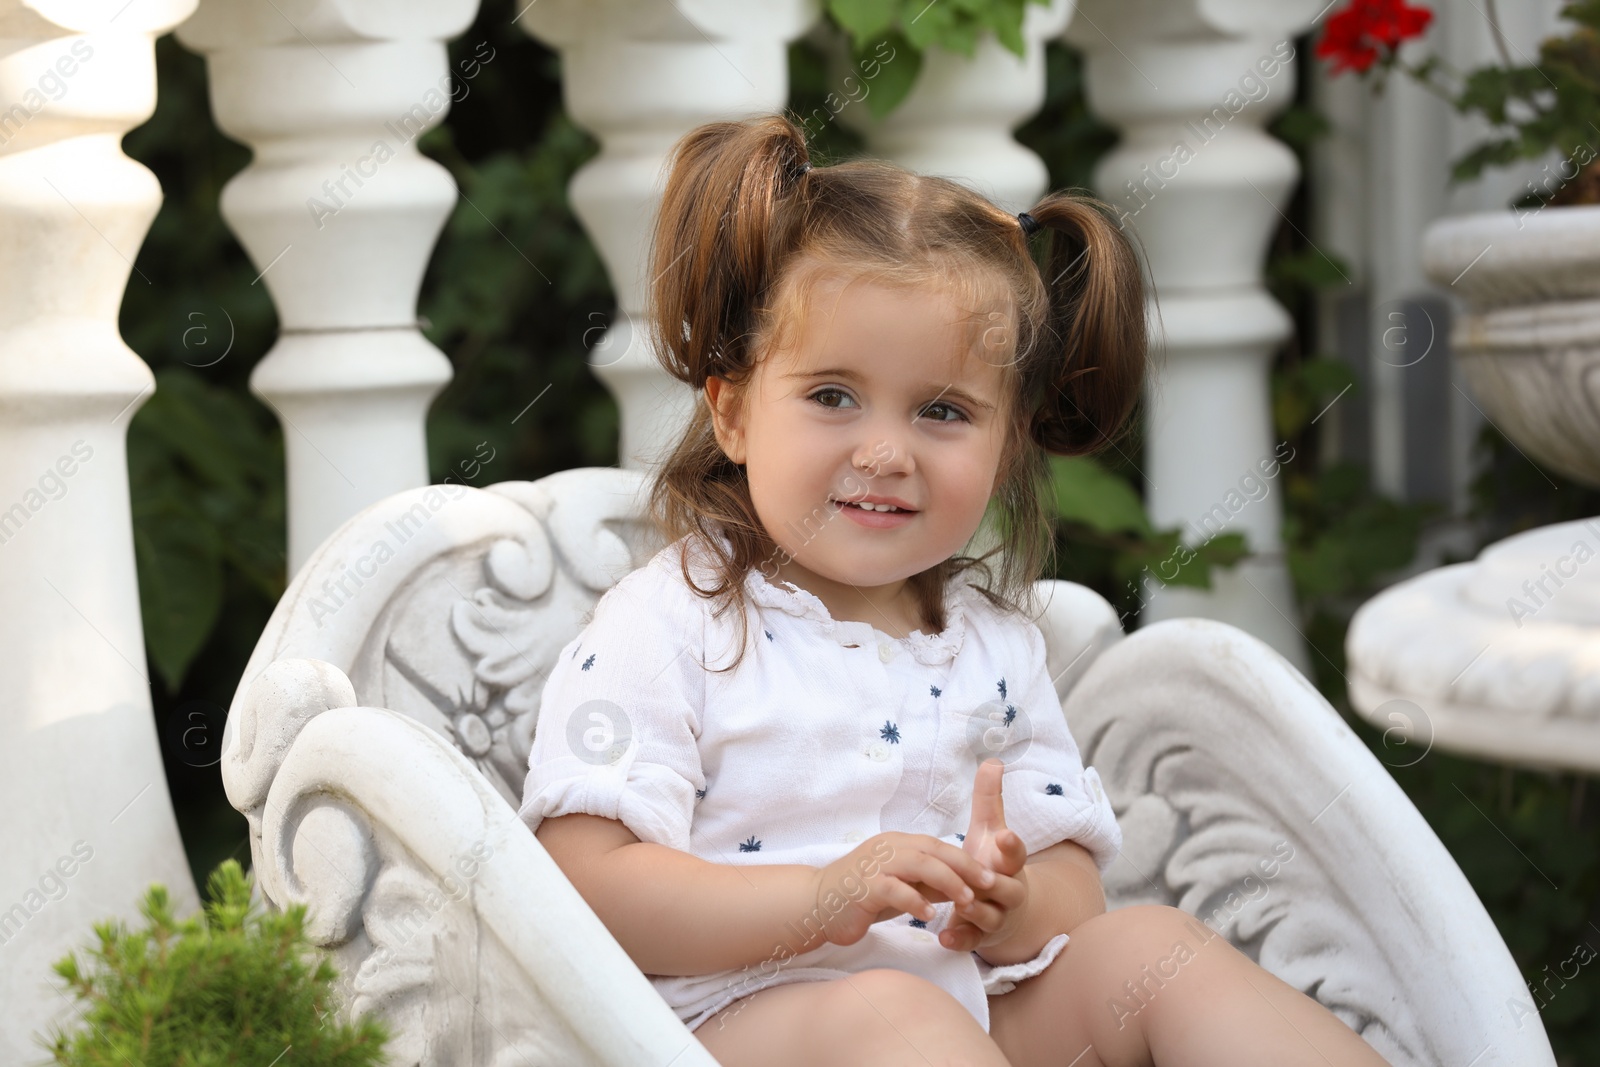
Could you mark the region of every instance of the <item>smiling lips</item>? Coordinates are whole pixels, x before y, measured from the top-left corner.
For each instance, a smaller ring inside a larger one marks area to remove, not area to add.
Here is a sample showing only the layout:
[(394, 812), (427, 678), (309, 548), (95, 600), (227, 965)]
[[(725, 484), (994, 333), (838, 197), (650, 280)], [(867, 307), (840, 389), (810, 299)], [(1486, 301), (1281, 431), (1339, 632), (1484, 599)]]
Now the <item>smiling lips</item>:
[(857, 501), (830, 500), (830, 504), (858, 524), (871, 528), (891, 528), (904, 525), (919, 513), (898, 499), (867, 496)]

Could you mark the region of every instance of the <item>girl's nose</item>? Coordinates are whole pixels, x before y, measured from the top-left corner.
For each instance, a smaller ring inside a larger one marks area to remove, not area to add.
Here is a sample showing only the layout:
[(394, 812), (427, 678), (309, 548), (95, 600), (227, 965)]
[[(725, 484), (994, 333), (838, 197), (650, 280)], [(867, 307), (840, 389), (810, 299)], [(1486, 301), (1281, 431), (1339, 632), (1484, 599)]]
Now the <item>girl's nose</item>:
[(909, 449), (904, 443), (889, 437), (877, 436), (862, 442), (857, 448), (853, 457), (854, 467), (867, 477), (876, 477), (891, 474), (909, 474), (914, 468), (914, 461)]

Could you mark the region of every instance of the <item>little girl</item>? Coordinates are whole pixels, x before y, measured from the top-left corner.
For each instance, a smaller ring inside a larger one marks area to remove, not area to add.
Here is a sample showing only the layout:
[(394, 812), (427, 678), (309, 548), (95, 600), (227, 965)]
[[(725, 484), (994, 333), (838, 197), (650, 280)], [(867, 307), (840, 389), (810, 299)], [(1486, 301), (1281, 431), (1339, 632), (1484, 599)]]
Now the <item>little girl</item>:
[[(695, 416), (652, 482), (651, 513), (670, 544), (600, 598), (589, 624), (561, 652), (544, 688), (520, 815), (626, 951), (710, 1053), (725, 1065), (1383, 1064), (1336, 1016), (1257, 966), (1185, 912), (1155, 905), (1106, 911), (1100, 876), (1120, 851), (1121, 833), (1095, 770), (1084, 767), (1060, 710), (1029, 595), (1054, 543), (1042, 497), (1047, 455), (1100, 450), (1125, 428), (1144, 382), (1145, 294), (1133, 249), (1096, 200), (1059, 192), (1017, 217), (955, 182), (866, 159), (813, 169), (798, 128), (778, 116), (700, 126), (677, 144), (651, 248), (650, 329), (665, 367), (697, 393)], [(1030, 255), (1030, 235), (1049, 230), (1043, 270)]]

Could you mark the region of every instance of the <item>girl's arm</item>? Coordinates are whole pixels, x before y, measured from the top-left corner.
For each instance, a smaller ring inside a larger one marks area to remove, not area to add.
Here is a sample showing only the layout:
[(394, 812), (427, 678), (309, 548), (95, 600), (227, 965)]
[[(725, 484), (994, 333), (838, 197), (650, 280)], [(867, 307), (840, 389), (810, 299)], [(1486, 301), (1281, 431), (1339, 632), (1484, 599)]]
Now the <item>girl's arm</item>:
[(1104, 892), (1099, 872), (1091, 853), (1076, 842), (1064, 840), (1029, 855), (1019, 876), (1027, 882), (1028, 892), (1025, 914), (1017, 932), (1008, 940), (978, 949), (978, 955), (991, 965), (998, 966), (1034, 959), (1050, 939), (1060, 933), (1070, 933), (1079, 923), (1106, 911)]
[(620, 821), (588, 814), (574, 813), (543, 820), (534, 835), (638, 967), (647, 975), (676, 976), (706, 974), (772, 960), (776, 964), (824, 943), (818, 924), (805, 922), (817, 910), (820, 869), (805, 865), (789, 864), (735, 866), (712, 863), (668, 846), (642, 841)]

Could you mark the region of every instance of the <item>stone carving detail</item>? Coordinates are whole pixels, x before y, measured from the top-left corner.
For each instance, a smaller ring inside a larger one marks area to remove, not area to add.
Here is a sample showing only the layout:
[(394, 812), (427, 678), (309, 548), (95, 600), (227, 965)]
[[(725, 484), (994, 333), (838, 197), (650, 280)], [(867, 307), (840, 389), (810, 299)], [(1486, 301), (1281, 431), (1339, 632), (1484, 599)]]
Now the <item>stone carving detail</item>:
[(1458, 867), (1379, 761), (1301, 674), (1263, 643), (1226, 624), (1191, 617), (1148, 625), (1107, 650), (1066, 698), (1063, 711), (1110, 795), (1124, 834), (1124, 853), (1105, 874), (1109, 906), (1166, 903), (1197, 915), (1271, 972), (1324, 1004), (1398, 1067), (1439, 1063), (1554, 1064), (1543, 1029), (1510, 1006), (1528, 996), (1510, 954)]
[[(631, 1065), (642, 1062), (712, 1063), (514, 815), (541, 685), (550, 663), (601, 592), (653, 550), (635, 520), (638, 474), (593, 468), (429, 500), (436, 486), (396, 495), (357, 516), (311, 556), (270, 621), (237, 693), (224, 740), (223, 775), (231, 803), (247, 816), (260, 893), (271, 905), (309, 904), (312, 939), (332, 952), (352, 1012), (377, 1012), (392, 1025), (394, 1064), (509, 1066), (534, 1062)], [(397, 521), (420, 506), (429, 514), (398, 546)]]

